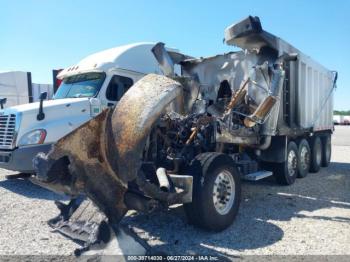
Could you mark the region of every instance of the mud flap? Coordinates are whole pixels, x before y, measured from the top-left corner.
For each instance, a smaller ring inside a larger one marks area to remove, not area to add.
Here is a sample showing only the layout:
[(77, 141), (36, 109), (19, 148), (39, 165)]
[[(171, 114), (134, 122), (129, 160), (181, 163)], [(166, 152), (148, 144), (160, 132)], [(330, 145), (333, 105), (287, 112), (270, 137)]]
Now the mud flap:
[(55, 202), (60, 211), (58, 216), (48, 221), (48, 224), (53, 228), (53, 232), (58, 232), (81, 245), (83, 247), (73, 251), (75, 255), (80, 257), (81, 261), (86, 261), (92, 257), (98, 258), (98, 261), (105, 261), (104, 256), (123, 255), (143, 255), (150, 254), (151, 250), (150, 246), (144, 241), (129, 227), (117, 224), (111, 224), (103, 213), (99, 211), (92, 201), (83, 197), (79, 197), (71, 200), (68, 205), (61, 202)]

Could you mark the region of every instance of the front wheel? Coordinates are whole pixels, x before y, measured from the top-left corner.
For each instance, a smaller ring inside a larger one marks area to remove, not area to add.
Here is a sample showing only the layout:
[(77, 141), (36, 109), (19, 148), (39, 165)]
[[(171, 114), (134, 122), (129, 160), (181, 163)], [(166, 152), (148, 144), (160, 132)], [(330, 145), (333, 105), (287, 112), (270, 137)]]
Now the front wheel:
[(192, 202), (188, 204), (184, 204), (186, 214), (190, 223), (211, 231), (220, 231), (225, 229), (232, 224), (238, 212), (241, 196), (241, 184), (238, 170), (234, 166), (234, 162), (230, 157), (223, 154), (215, 153), (205, 153), (197, 156), (195, 160), (192, 162), (190, 170), (194, 177), (193, 188), (193, 197)]

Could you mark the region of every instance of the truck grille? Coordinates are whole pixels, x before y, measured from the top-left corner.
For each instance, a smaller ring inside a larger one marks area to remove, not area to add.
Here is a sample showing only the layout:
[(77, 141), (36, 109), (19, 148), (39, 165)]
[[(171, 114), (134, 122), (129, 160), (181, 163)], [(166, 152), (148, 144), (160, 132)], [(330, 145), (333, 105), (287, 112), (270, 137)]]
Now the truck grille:
[(11, 114), (9, 115), (4, 115), (0, 116), (0, 148), (5, 149), (12, 149), (14, 140), (15, 132), (16, 120), (16, 116), (15, 114)]

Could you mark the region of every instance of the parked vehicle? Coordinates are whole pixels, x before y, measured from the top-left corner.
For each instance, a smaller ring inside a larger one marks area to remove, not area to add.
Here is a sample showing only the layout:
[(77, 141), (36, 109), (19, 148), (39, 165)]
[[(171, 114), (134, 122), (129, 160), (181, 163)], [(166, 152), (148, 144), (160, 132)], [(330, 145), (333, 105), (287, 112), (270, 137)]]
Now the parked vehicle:
[(335, 125), (349, 125), (350, 123), (350, 116), (346, 115), (334, 115), (333, 117), (333, 121)]
[(25, 104), (33, 102), (39, 101), (39, 97), (41, 92), (48, 92), (48, 98), (51, 98), (53, 94), (53, 85), (49, 84), (42, 84), (32, 83), (31, 72), (13, 71), (9, 71), (7, 72), (0, 72), (0, 99), (6, 99), (6, 103), (3, 103), (3, 107), (11, 107), (17, 105)]
[(342, 121), (342, 116), (340, 115), (333, 115), (333, 121), (334, 125), (340, 125)]
[[(131, 86), (146, 74), (151, 73), (161, 73), (158, 64), (151, 51), (155, 43), (136, 43), (106, 50), (91, 55), (82, 60), (77, 64), (60, 71), (57, 77), (62, 81), (52, 100), (45, 101), (46, 95), (42, 95), (40, 103), (28, 103), (28, 97), (21, 101), (22, 105), (3, 108), (0, 112), (0, 167), (29, 174), (34, 172), (32, 160), (37, 153), (42, 152), (47, 153), (50, 149), (52, 144), (81, 125), (97, 115), (105, 108), (114, 106)], [(24, 89), (17, 93), (27, 94), (28, 90), (29, 77), (28, 73), (17, 72), (23, 79), (20, 86)]]
[[(59, 231), (75, 239), (86, 239), (86, 247), (110, 238), (112, 232), (118, 235), (118, 223), (129, 209), (135, 209), (141, 212), (150, 212), (156, 208), (182, 203), (190, 223), (208, 230), (219, 231), (230, 226), (238, 213), (241, 197), (241, 179), (257, 180), (273, 175), (279, 184), (292, 185), (297, 177), (302, 178), (310, 172), (318, 172), (322, 166), (328, 166), (331, 158), (331, 137), (333, 130), (333, 91), (336, 85), (337, 73), (330, 71), (283, 40), (263, 30), (258, 16), (249, 18), (225, 29), (225, 43), (243, 48), (242, 51), (195, 59), (179, 55), (175, 56), (166, 51), (162, 42), (155, 45), (152, 50), (165, 76), (150, 74), (142, 78), (128, 90), (114, 109), (107, 110), (58, 141), (48, 155), (40, 155), (34, 160), (38, 173), (37, 178), (42, 185), (59, 192), (63, 192), (73, 197), (69, 205), (59, 204), (61, 214), (52, 225)], [(99, 209), (107, 219), (98, 230), (90, 231), (69, 216), (80, 205), (76, 214), (81, 215), (81, 199), (75, 199), (80, 194), (86, 195)], [(181, 78), (174, 73), (174, 64), (180, 64), (182, 72)], [(83, 232), (77, 236), (77, 227)]]

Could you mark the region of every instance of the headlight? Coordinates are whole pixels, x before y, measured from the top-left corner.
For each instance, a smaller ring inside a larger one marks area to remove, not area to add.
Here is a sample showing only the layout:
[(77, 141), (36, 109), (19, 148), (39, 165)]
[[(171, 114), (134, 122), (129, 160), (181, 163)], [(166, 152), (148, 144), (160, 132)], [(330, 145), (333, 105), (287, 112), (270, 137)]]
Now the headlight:
[(27, 133), (23, 135), (19, 141), (19, 146), (28, 145), (38, 144), (42, 144), (44, 141), (46, 137), (46, 130), (42, 129), (37, 129), (39, 130), (34, 130)]

